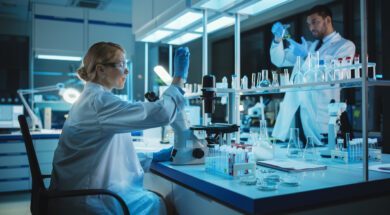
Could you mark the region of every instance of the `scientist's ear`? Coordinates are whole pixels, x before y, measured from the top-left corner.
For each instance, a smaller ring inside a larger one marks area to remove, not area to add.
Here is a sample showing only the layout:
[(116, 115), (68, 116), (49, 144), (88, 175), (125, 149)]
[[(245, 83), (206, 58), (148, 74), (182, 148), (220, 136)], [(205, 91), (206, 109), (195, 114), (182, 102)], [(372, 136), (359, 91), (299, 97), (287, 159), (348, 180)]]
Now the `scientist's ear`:
[(104, 66), (101, 64), (97, 64), (95, 68), (96, 71), (98, 76), (102, 78), (105, 78), (105, 73)]

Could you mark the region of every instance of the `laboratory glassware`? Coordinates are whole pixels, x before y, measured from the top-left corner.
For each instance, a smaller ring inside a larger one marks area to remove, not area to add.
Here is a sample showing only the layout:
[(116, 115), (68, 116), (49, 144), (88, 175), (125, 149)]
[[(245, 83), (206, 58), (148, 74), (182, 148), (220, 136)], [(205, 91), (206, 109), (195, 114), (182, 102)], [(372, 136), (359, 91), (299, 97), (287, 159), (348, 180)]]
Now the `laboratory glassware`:
[(360, 69), (361, 67), (359, 66), (360, 60), (360, 56), (359, 54), (355, 54), (354, 59), (354, 60), (353, 64), (355, 65), (354, 68), (354, 78), (360, 78)]
[(347, 56), (345, 60), (345, 65), (347, 68), (345, 69), (346, 73), (345, 75), (347, 75), (343, 78), (347, 79), (351, 79), (351, 74), (352, 60), (350, 56)]
[(223, 76), (222, 81), (222, 88), (228, 88), (228, 82), (226, 76)]
[(290, 137), (287, 148), (287, 156), (290, 158), (300, 158), (302, 157), (302, 153), (301, 146), (299, 140), (299, 129), (297, 128), (290, 128)]
[(303, 75), (301, 71), (301, 60), (300, 56), (297, 56), (297, 71), (292, 76), (292, 84), (302, 84), (304, 81)]
[(274, 155), (274, 151), (272, 143), (269, 138), (267, 128), (267, 124), (266, 120), (260, 120), (260, 132), (258, 142), (254, 145), (252, 149), (253, 155), (255, 160), (269, 160), (273, 159)]
[(248, 89), (248, 79), (246, 75), (245, 74), (241, 81), (241, 89)]
[(261, 79), (261, 74), (263, 73), (259, 72), (258, 71), (257, 78), (256, 88), (260, 88), (261, 86), (260, 87)]
[(278, 75), (277, 71), (272, 71), (272, 86), (274, 87), (278, 87), (279, 85)]
[(269, 87), (270, 85), (270, 83), (268, 79), (268, 71), (267, 69), (263, 69), (262, 72), (262, 81), (260, 83), (260, 87)]
[(236, 89), (237, 87), (236, 88), (237, 84), (237, 77), (234, 73), (232, 76), (232, 80), (231, 87), (232, 89)]
[(318, 159), (318, 155), (317, 150), (315, 146), (314, 139), (314, 137), (308, 135), (306, 145), (304, 150), (303, 155), (304, 160), (309, 161), (316, 161)]
[(256, 88), (256, 73), (252, 73), (251, 86), (252, 89)]

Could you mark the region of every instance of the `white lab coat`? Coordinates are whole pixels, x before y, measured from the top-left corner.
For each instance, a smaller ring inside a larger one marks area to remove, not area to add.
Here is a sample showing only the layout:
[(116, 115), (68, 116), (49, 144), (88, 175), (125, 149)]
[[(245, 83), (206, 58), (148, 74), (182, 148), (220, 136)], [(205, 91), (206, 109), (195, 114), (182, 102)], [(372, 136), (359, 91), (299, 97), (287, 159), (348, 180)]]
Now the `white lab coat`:
[[(321, 145), (320, 139), (322, 138), (321, 133), (328, 133), (328, 125), (329, 119), (327, 106), (331, 99), (334, 99), (337, 103), (340, 99), (340, 90), (336, 89), (330, 90), (318, 90), (308, 91), (286, 92), (283, 102), (281, 103), (280, 108), (272, 134), (272, 136), (280, 140), (286, 140), (289, 136), (289, 127), (295, 127), (294, 116), (299, 107), (302, 125), (305, 136), (313, 136), (316, 144)], [(352, 42), (341, 37), (339, 33), (335, 32), (335, 34), (331, 36), (329, 40), (323, 43), (319, 50), (320, 58), (328, 61), (342, 57), (351, 56), (352, 58), (355, 53), (355, 46)], [(297, 57), (293, 54), (291, 48), (284, 49), (282, 41), (278, 44), (273, 42), (270, 50), (271, 60), (277, 67), (283, 67), (294, 66), (290, 81), (297, 74), (298, 70), (296, 63)], [(313, 42), (307, 42), (308, 50), (313, 53), (317, 44), (320, 41), (317, 40)], [(302, 71), (307, 71), (308, 65), (308, 60), (304, 61), (301, 59)]]
[[(173, 121), (178, 113), (184, 109), (185, 101), (183, 96), (177, 88), (173, 86), (169, 87), (164, 93), (161, 100), (151, 103), (131, 103), (121, 100), (99, 84), (88, 82), (81, 96), (73, 106), (65, 123), (60, 137), (59, 144), (54, 154), (53, 167), (50, 190), (95, 189), (108, 189), (120, 195), (127, 204), (131, 214), (135, 215), (156, 214), (165, 214), (165, 205), (157, 195), (143, 189), (143, 181), (144, 171), (149, 168), (152, 158), (152, 154), (137, 154), (132, 143), (130, 132), (145, 129), (166, 125)], [(105, 196), (89, 196), (87, 197), (74, 197), (51, 200), (49, 204), (49, 214), (122, 214), (122, 209), (115, 199)], [(141, 165), (140, 160), (145, 165)]]

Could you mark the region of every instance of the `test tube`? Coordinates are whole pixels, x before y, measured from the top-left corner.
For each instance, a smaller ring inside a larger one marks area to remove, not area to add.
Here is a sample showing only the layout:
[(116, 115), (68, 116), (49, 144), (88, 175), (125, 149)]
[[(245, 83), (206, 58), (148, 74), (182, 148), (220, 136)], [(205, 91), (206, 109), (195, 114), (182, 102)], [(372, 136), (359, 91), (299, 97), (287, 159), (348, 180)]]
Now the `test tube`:
[(252, 73), (251, 86), (252, 89), (256, 88), (256, 73)]
[(258, 72), (257, 75), (257, 79), (256, 88), (260, 88), (261, 78), (261, 72)]
[(272, 86), (274, 87), (278, 87), (279, 85), (278, 75), (277, 71), (272, 71)]

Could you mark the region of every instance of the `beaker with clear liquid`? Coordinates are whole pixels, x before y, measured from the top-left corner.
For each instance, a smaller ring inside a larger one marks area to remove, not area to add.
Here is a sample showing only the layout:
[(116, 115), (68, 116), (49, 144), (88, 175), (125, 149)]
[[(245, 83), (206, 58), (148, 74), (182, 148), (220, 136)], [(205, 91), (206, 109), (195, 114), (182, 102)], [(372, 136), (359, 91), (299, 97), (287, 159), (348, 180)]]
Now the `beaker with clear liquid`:
[(290, 137), (287, 148), (287, 156), (290, 158), (301, 158), (302, 156), (302, 151), (301, 146), (299, 140), (299, 129), (297, 128), (290, 128)]

